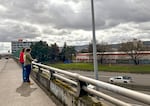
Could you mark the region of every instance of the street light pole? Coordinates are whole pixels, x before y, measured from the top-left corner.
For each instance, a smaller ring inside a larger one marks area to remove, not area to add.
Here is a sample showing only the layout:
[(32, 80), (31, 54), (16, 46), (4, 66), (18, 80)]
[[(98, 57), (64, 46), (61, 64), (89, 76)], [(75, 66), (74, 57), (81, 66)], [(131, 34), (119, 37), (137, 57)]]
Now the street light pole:
[(93, 0), (91, 0), (91, 5), (92, 19), (92, 23), (93, 37), (93, 50), (94, 64), (94, 69), (95, 79), (98, 80), (98, 69), (97, 56), (96, 42), (95, 31), (95, 23), (94, 10), (94, 4)]

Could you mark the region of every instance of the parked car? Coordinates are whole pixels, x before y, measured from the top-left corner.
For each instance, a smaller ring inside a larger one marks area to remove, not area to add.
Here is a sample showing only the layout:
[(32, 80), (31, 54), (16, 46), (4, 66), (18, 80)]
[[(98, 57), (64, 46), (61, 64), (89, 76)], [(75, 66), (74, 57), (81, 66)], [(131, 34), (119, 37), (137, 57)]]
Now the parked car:
[(109, 78), (109, 82), (112, 83), (129, 83), (133, 82), (131, 77), (129, 76), (117, 76)]

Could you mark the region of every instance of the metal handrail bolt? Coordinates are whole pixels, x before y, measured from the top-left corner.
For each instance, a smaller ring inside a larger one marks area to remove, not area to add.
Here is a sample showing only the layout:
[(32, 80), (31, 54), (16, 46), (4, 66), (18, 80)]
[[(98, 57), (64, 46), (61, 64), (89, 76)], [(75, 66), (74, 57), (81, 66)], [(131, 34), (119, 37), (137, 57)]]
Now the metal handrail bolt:
[(38, 70), (36, 79), (39, 81), (39, 77), (42, 72), (41, 67), (42, 66), (36, 65), (38, 66)]

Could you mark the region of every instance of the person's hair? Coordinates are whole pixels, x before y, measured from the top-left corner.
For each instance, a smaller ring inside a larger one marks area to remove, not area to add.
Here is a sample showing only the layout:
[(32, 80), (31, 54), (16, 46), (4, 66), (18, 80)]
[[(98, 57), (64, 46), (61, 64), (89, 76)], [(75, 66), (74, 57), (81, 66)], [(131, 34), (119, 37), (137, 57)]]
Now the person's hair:
[(25, 52), (25, 48), (24, 49), (23, 47), (22, 52)]
[(32, 49), (28, 48), (27, 47), (26, 52), (30, 52), (31, 50)]

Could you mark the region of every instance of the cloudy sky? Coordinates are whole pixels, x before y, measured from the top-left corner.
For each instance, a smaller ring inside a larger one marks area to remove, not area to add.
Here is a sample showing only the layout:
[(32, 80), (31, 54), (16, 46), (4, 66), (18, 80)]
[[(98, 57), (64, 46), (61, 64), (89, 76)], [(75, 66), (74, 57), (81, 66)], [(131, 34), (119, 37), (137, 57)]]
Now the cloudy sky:
[[(67, 42), (68, 45), (81, 45), (88, 44), (92, 39), (91, 3), (91, 0), (0, 0), (0, 42), (8, 42), (17, 40), (21, 38), (25, 40), (33, 40), (31, 41), (38, 40), (43, 40), (48, 42), (48, 44), (54, 43), (56, 42), (59, 46), (63, 46), (64, 42)], [(94, 0), (95, 15), (96, 31), (96, 39), (98, 42), (117, 43), (130, 40), (136, 38), (142, 40), (150, 40), (150, 0)]]

